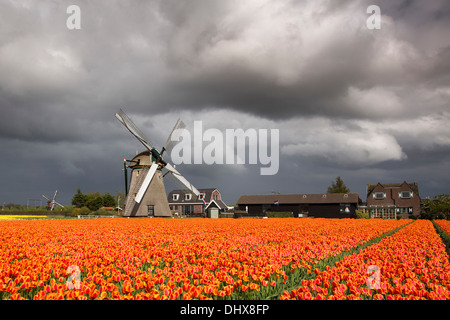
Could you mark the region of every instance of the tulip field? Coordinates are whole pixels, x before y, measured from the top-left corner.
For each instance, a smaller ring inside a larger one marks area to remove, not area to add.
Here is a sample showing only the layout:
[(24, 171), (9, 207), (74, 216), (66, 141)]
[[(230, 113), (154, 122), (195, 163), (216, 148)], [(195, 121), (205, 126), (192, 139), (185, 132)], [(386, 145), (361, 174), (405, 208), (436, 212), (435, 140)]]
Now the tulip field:
[[(223, 219), (103, 218), (89, 219), (0, 221), (0, 300), (73, 300), (111, 299), (115, 300), (236, 299), (279, 299), (283, 300), (304, 299), (348, 299), (377, 300), (412, 299), (443, 300), (450, 299), (450, 264), (445, 245), (435, 230), (431, 221), (417, 220), (277, 218), (263, 219)], [(449, 234), (449, 221), (437, 220), (436, 224)]]

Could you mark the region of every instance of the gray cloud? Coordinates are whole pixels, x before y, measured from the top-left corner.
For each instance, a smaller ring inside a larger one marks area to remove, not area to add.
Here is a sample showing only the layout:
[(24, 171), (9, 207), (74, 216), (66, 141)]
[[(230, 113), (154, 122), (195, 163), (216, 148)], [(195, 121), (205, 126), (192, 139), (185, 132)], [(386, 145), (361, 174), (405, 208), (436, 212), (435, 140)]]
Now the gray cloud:
[[(449, 162), (450, 133), (448, 129), (450, 88), (450, 5), (445, 0), (421, 1), (392, 0), (364, 1), (181, 1), (41, 1), (24, 0), (0, 2), (0, 147), (2, 168), (9, 168), (12, 160), (20, 170), (1, 170), (0, 201), (17, 201), (62, 187), (61, 195), (67, 202), (78, 188), (114, 192), (122, 189), (121, 158), (131, 155), (142, 148), (116, 120), (113, 115), (121, 106), (142, 126), (156, 145), (161, 146), (178, 115), (190, 126), (196, 120), (203, 120), (205, 125), (223, 130), (227, 128), (280, 128), (281, 167), (277, 177), (260, 177), (256, 166), (183, 166), (183, 173), (200, 187), (220, 186), (227, 200), (234, 202), (240, 193), (281, 192), (321, 192), (339, 174), (354, 189), (364, 194), (365, 184), (385, 180), (419, 180), (427, 194), (445, 193), (450, 177), (437, 172)], [(75, 3), (81, 7), (81, 30), (66, 29), (66, 7)], [(382, 30), (368, 30), (366, 8), (371, 4), (380, 5), (382, 15)]]

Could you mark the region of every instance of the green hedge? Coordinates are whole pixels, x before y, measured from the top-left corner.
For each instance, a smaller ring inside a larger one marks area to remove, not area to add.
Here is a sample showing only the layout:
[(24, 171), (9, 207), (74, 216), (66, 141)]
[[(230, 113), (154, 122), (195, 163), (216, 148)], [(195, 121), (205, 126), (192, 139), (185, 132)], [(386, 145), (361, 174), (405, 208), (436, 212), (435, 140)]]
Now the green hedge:
[(233, 218), (234, 216), (234, 212), (222, 212), (224, 213), (220, 213), (219, 216), (221, 218)]
[(358, 210), (356, 212), (356, 218), (359, 219), (370, 219), (370, 216), (368, 212), (365, 212)]
[(266, 216), (269, 218), (286, 218), (293, 217), (293, 212), (276, 212), (266, 211)]
[(436, 231), (440, 236), (446, 247), (447, 252), (450, 254), (450, 235), (445, 232), (434, 220), (432, 222), (434, 227)]

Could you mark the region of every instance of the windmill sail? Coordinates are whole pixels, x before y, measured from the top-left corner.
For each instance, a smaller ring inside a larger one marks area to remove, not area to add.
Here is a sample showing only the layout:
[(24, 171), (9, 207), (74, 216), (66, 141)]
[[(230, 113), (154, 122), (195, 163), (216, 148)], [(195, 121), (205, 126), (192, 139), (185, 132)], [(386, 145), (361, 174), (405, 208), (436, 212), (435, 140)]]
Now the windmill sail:
[(61, 204), (55, 201), (54, 204), (55, 204), (63, 208), (65, 207)]
[(133, 212), (134, 208), (137, 204), (135, 200), (135, 195), (138, 195), (137, 194), (143, 183), (143, 182), (149, 171), (150, 167), (143, 167), (141, 170), (141, 174), (137, 178), (136, 183), (133, 184), (131, 189), (130, 189), (125, 201), (124, 211), (128, 212)]
[(118, 120), (140, 141), (149, 151), (153, 148), (151, 142), (145, 135), (123, 111), (121, 108), (115, 115)]
[(138, 203), (140, 203), (152, 180), (155, 173), (158, 167), (158, 165), (154, 163), (153, 163), (150, 168), (147, 174), (146, 175), (144, 180), (136, 196), (135, 201)]
[(170, 155), (174, 147), (178, 142), (181, 134), (181, 130), (179, 129), (184, 129), (186, 126), (182, 120), (178, 119), (175, 125), (167, 139), (164, 145), (163, 150), (167, 151)]
[(164, 175), (164, 179), (167, 179), (178, 189), (192, 193), (185, 185), (186, 184), (181, 183), (181, 181), (174, 177), (174, 176), (168, 169)]
[(168, 164), (164, 167), (171, 172), (173, 176), (179, 180), (185, 187), (197, 196), (199, 196), (200, 192), (185, 178), (169, 163), (166, 163)]

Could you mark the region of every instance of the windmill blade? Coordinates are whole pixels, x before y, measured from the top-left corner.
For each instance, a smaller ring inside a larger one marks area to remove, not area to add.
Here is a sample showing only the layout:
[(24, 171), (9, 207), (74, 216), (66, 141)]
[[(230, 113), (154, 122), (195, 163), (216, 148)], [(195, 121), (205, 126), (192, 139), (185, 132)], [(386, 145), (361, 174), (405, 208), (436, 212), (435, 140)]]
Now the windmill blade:
[(170, 155), (171, 153), (173, 148), (178, 142), (181, 134), (181, 130), (179, 129), (184, 129), (186, 126), (183, 121), (179, 118), (176, 123), (166, 141), (162, 150), (164, 150), (161, 152), (168, 151)]
[(55, 204), (63, 208), (65, 207), (61, 204), (55, 201), (54, 204)]
[(191, 192), (182, 182), (173, 176), (172, 172), (168, 171), (163, 175), (164, 179), (168, 178), (173, 185), (178, 189), (185, 191)]
[(121, 108), (115, 115), (116, 118), (134, 135), (147, 149), (151, 151), (153, 147), (151, 142), (145, 135), (134, 123), (125, 113)]
[(54, 202), (56, 198), (56, 196), (58, 192), (56, 189), (52, 202), (53, 201)]
[(176, 178), (186, 187), (197, 196), (199, 196), (200, 192), (185, 178), (169, 163), (167, 163), (165, 167), (168, 170), (172, 173), (175, 178)]
[(52, 200), (46, 196), (44, 195), (42, 195), (43, 197), (47, 199), (47, 200), (51, 202)]
[(135, 198), (136, 203), (140, 203), (151, 182), (154, 175), (158, 167), (158, 164), (154, 163), (153, 163), (150, 168)]

